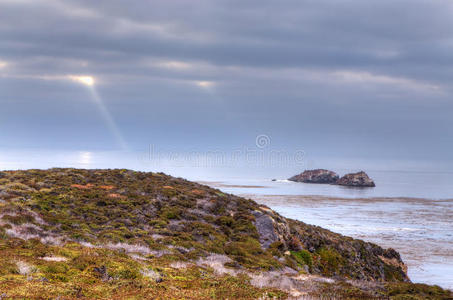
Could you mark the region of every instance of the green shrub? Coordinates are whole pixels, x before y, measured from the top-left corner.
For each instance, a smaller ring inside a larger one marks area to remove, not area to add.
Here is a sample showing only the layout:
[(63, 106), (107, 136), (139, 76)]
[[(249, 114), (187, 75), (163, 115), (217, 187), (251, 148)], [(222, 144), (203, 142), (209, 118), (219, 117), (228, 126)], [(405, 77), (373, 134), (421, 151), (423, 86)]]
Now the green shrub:
[(63, 263), (54, 263), (41, 267), (41, 271), (45, 273), (66, 273), (68, 270), (69, 269), (67, 265)]
[(411, 299), (418, 300), (424, 299), (437, 300), (442, 300), (453, 299), (453, 295), (450, 291), (442, 289), (442, 288), (436, 285), (432, 286), (425, 284), (401, 283), (393, 283), (387, 285), (388, 296), (393, 300), (407, 300)]
[(31, 223), (34, 221), (34, 217), (33, 217), (29, 215), (21, 214), (23, 215), (10, 216), (12, 215), (5, 215), (3, 216), (3, 220), (11, 223), (17, 225), (19, 225), (27, 223)]
[(162, 210), (160, 215), (162, 218), (169, 219), (179, 219), (181, 214), (181, 210), (179, 208), (175, 207), (167, 207)]
[(228, 216), (220, 216), (222, 217), (218, 217), (215, 221), (215, 225), (216, 224), (220, 226), (224, 226), (231, 227), (233, 225), (234, 221), (234, 219), (232, 217)]
[(340, 267), (342, 264), (343, 260), (341, 256), (336, 250), (328, 248), (323, 247), (317, 251), (318, 255), (320, 256), (320, 260), (321, 266), (323, 270), (324, 275), (330, 276), (338, 272)]
[(290, 251), (292, 256), (301, 266), (306, 265), (311, 268), (313, 264), (313, 261), (312, 256), (310, 252), (306, 250), (301, 250), (299, 251)]
[(2, 227), (0, 227), (0, 240), (5, 239), (9, 238), (8, 237), (7, 233), (6, 235), (6, 230)]

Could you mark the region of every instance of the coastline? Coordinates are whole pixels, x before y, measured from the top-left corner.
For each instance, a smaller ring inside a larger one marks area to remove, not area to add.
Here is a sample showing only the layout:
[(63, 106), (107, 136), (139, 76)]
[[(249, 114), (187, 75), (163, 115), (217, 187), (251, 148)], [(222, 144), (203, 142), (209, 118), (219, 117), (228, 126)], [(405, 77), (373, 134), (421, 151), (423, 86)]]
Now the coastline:
[[(328, 196), (316, 195), (278, 195), (280, 194), (259, 195), (251, 193), (241, 193), (240, 195), (243, 197), (256, 197), (260, 196), (269, 197), (284, 197), (302, 199), (307, 200), (320, 201), (324, 200), (329, 201), (358, 201), (366, 203), (367, 202), (371, 203), (374, 202), (386, 202), (391, 201), (413, 203), (423, 203), (428, 204), (431, 202), (439, 203), (440, 202), (453, 202), (453, 198), (437, 199), (433, 199), (422, 197), (419, 198), (415, 197), (362, 197), (352, 198)], [(239, 186), (245, 188), (247, 186)]]
[(409, 276), (413, 282), (426, 282), (453, 290), (453, 236), (449, 232), (449, 221), (453, 216), (453, 199), (434, 200), (422, 198), (410, 198), (406, 197), (348, 198), (300, 195), (272, 195), (240, 194), (240, 196), (245, 197), (266, 205), (287, 217), (299, 220), (306, 223), (319, 226), (346, 235), (372, 242), (384, 247), (391, 247), (401, 253), (403, 259), (409, 268)]
[[(77, 296), (98, 297), (110, 297), (108, 293), (115, 293), (120, 299), (132, 292), (139, 298), (183, 298), (176, 286), (184, 287), (184, 293), (192, 292), (192, 299), (223, 298), (253, 299), (310, 296), (333, 296), (341, 299), (345, 298), (380, 299), (382, 295), (416, 295), (435, 294), (439, 300), (443, 295), (450, 296), (450, 292), (427, 284), (416, 285), (410, 282), (406, 272), (407, 268), (396, 250), (383, 248), (375, 244), (345, 236), (320, 227), (289, 219), (256, 202), (162, 173), (138, 172), (125, 169), (70, 169), (56, 168), (48, 170), (34, 170), (2, 172), (2, 208), (0, 216), (2, 224), (2, 264), (8, 266), (0, 281), (0, 290), (6, 290), (11, 297), (23, 297), (25, 285), (30, 293), (57, 296), (70, 293), (78, 285)], [(227, 297), (214, 292), (219, 288), (228, 292)], [(130, 290), (130, 282), (139, 283)], [(187, 275), (192, 284), (187, 286)]]
[[(344, 235), (372, 242), (387, 248), (393, 248), (401, 253), (403, 259), (409, 267), (409, 276), (413, 282), (426, 282), (453, 290), (453, 236), (450, 232), (450, 224), (453, 219), (453, 198), (449, 197), (438, 199), (426, 197), (403, 197), (358, 195), (349, 197), (317, 194), (302, 194), (303, 190), (293, 190), (294, 185), (303, 189), (307, 187), (320, 189), (313, 191), (321, 193), (332, 186), (328, 185), (297, 183), (293, 184), (285, 181), (270, 182), (264, 185), (262, 181), (247, 181), (243, 184), (239, 181), (203, 181), (202, 183), (229, 193), (251, 199), (257, 202), (268, 206), (286, 217), (325, 228)], [(287, 191), (286, 186), (292, 189)]]

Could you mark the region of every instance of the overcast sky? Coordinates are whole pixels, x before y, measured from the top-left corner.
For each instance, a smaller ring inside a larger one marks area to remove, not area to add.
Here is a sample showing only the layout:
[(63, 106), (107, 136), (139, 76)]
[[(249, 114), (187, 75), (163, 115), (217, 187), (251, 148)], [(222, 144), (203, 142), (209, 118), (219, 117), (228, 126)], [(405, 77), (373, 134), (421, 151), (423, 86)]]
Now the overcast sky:
[(414, 159), (453, 162), (453, 0), (368, 0), (333, 1), (313, 0), (246, 1), (242, 0), (215, 1), (211, 0), (127, 0), (67, 1), (47, 0), (0, 0), (0, 149), (70, 149), (87, 151), (128, 149), (141, 150), (152, 144), (164, 149), (200, 150), (231, 149), (254, 144), (256, 136), (262, 134), (269, 136), (275, 149), (302, 149), (309, 155), (317, 154), (333, 157), (358, 157), (376, 159)]

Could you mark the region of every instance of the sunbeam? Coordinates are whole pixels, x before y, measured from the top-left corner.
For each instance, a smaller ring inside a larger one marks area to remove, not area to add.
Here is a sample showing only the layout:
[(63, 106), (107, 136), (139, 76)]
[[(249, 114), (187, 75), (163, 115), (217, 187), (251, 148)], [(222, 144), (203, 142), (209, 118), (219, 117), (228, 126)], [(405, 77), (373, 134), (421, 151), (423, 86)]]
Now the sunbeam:
[(104, 103), (98, 93), (95, 86), (95, 79), (91, 76), (70, 76), (70, 79), (86, 86), (90, 92), (92, 99), (98, 108), (101, 115), (106, 125), (114, 137), (115, 137), (116, 141), (122, 150), (128, 150), (128, 146), (116, 124), (112, 116), (106, 107)]
[(88, 85), (88, 88), (90, 91), (92, 98), (96, 104), (106, 124), (111, 132), (114, 136), (118, 144), (122, 149), (123, 150), (128, 150), (128, 147), (112, 116), (104, 104), (101, 97), (99, 95), (94, 85)]
[(91, 76), (69, 76), (70, 79), (76, 82), (89, 86), (93, 86), (95, 83), (95, 81), (93, 77)]

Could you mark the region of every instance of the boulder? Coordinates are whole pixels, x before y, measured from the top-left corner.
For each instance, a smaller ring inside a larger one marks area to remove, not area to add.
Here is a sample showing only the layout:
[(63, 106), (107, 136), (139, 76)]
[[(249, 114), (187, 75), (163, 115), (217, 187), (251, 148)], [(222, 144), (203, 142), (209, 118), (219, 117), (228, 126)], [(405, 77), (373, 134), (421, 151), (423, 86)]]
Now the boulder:
[(356, 187), (375, 187), (375, 183), (374, 182), (365, 172), (361, 171), (360, 172), (347, 174), (340, 178), (336, 183), (338, 185)]
[(331, 184), (336, 182), (340, 178), (339, 177), (335, 172), (323, 169), (317, 169), (315, 170), (307, 170), (302, 173), (298, 175), (296, 175), (288, 179), (288, 180), (297, 182), (312, 183)]
[(252, 213), (255, 218), (254, 224), (257, 230), (260, 237), (259, 241), (261, 245), (264, 249), (268, 249), (271, 244), (279, 240), (276, 232), (274, 227), (275, 227), (273, 219), (268, 215), (262, 212), (258, 211), (253, 211)]

